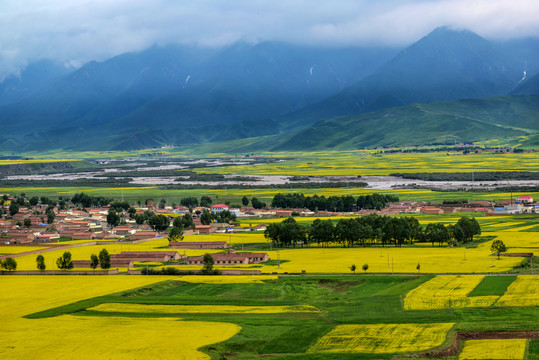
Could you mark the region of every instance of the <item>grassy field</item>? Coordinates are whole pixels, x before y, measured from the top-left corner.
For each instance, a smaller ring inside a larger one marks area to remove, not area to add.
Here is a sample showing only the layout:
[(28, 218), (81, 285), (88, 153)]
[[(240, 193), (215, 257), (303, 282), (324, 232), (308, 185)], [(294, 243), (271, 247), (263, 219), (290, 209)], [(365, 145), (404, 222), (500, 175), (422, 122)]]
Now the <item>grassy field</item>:
[[(140, 200), (143, 204), (146, 199), (152, 199), (156, 200), (165, 199), (167, 204), (180, 204), (181, 199), (193, 196), (199, 198), (205, 195), (210, 197), (214, 203), (228, 202), (239, 205), (243, 196), (256, 197), (269, 205), (276, 194), (301, 193), (308, 197), (316, 194), (320, 196), (344, 196), (351, 195), (355, 197), (374, 193), (396, 195), (400, 200), (427, 201), (440, 204), (445, 200), (462, 200), (466, 201), (481, 200), (497, 201), (510, 199), (512, 193), (506, 192), (447, 191), (442, 192), (423, 189), (401, 189), (397, 190), (389, 189), (343, 188), (314, 188), (304, 189), (300, 188), (282, 189), (277, 188), (249, 189), (228, 188), (220, 189), (183, 189), (179, 190), (169, 189), (163, 189), (153, 186), (145, 187), (118, 187), (114, 188), (94, 187), (0, 187), (0, 194), (19, 194), (24, 193), (28, 196), (45, 196), (50, 198), (71, 197), (75, 194), (83, 192), (93, 196), (102, 196), (118, 200), (124, 199), (135, 205)], [(539, 198), (539, 192), (513, 192), (513, 199), (519, 196), (526, 195)]]
[[(68, 358), (88, 350), (97, 358), (166, 358), (180, 349), (183, 358), (246, 359), (269, 357), (279, 359), (364, 359), (407, 358), (410, 354), (450, 345), (454, 331), (501, 330), (539, 330), (538, 311), (534, 306), (484, 306), (476, 308), (405, 310), (403, 300), (407, 293), (432, 281), (433, 276), (356, 276), (266, 278), (256, 282), (205, 281), (209, 277), (169, 277), (147, 276), (90, 277), (81, 284), (79, 277), (47, 276), (5, 277), (0, 300), (5, 305), (1, 311), (3, 340), (0, 344), (0, 353), (5, 358), (28, 358), (40, 350), (43, 358)], [(463, 355), (476, 352), (474, 344), (467, 343)], [(73, 294), (74, 285), (80, 290)], [(236, 277), (210, 277), (215, 279)]]

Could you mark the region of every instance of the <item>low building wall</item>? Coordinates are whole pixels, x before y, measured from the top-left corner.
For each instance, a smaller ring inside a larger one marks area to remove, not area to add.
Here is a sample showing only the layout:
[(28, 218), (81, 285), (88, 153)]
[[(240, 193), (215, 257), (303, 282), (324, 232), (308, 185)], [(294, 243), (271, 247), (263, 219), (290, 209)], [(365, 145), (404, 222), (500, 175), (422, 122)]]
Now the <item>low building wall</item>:
[(88, 271), (56, 270), (49, 270), (41, 271), (37, 270), (33, 271), (0, 271), (0, 275), (114, 275), (119, 274), (119, 270), (117, 269), (115, 270), (102, 270)]

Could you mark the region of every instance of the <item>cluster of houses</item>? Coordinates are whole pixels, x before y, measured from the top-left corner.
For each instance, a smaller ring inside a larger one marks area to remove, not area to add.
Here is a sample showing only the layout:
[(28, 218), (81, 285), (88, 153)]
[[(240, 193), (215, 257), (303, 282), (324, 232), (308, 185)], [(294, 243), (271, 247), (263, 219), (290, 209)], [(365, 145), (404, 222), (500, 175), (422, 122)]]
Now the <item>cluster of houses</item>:
[(0, 219), (0, 236), (3, 243), (10, 244), (43, 243), (58, 242), (61, 238), (75, 240), (110, 239), (116, 239), (128, 236), (132, 240), (148, 239), (157, 237), (158, 233), (154, 231), (147, 225), (128, 224), (107, 230), (106, 219), (109, 210), (107, 207), (90, 209), (86, 211), (78, 210), (73, 208), (62, 210), (54, 207), (55, 216), (54, 221), (49, 224), (45, 214), (46, 206), (37, 205), (35, 206), (21, 207), (18, 212), (9, 219)]
[(494, 214), (509, 214), (532, 213), (539, 213), (539, 204), (534, 203), (532, 197), (528, 196), (522, 196), (512, 200), (500, 200), (495, 202), (484, 200), (477, 200), (467, 203), (444, 204), (435, 206), (423, 201), (422, 202), (404, 201), (397, 204), (390, 204), (385, 208), (379, 211), (365, 210), (358, 211), (360, 215), (366, 215), (370, 213), (377, 213), (383, 215), (400, 214), (404, 213), (413, 214), (433, 214), (456, 213), (473, 213)]

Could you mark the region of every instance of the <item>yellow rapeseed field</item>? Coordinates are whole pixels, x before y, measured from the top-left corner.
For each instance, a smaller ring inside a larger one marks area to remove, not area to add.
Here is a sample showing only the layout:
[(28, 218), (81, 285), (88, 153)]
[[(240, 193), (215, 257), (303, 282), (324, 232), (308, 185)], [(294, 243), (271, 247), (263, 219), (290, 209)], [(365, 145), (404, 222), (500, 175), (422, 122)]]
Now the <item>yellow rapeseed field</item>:
[(520, 275), (514, 282), (509, 285), (504, 295), (500, 297), (495, 306), (539, 306), (539, 275)]
[(152, 305), (140, 304), (118, 303), (106, 303), (87, 309), (94, 311), (107, 312), (161, 314), (188, 314), (205, 313), (250, 314), (263, 314), (320, 312), (319, 310), (312, 306), (306, 305), (274, 306), (244, 306), (222, 305)]
[[(55, 262), (57, 258), (61, 256), (65, 251), (69, 251), (72, 255), (72, 260), (90, 260), (90, 256), (93, 254), (98, 254), (104, 247), (111, 254), (117, 254), (123, 251), (163, 251), (163, 247), (168, 245), (168, 240), (165, 238), (162, 239), (134, 244), (127, 243), (125, 244), (115, 244), (99, 243), (96, 245), (73, 247), (68, 249), (59, 249), (42, 253), (45, 259), (47, 270), (57, 269)], [(36, 258), (37, 254), (31, 254), (15, 258), (18, 264), (17, 270), (36, 270)], [(89, 241), (80, 241), (84, 243)]]
[(489, 225), (491, 227), (513, 227), (524, 224), (523, 222), (503, 222), (501, 223), (500, 223)]
[(498, 296), (486, 296), (466, 297), (481, 281), (484, 276), (480, 275), (467, 275), (463, 276), (451, 275), (445, 275), (436, 277), (423, 284), (409, 292), (404, 299), (404, 309), (409, 310), (426, 310), (435, 309), (473, 307), (487, 307), (492, 305), (498, 298)]
[(199, 170), (208, 173), (231, 174), (294, 175), (312, 176), (323, 175), (387, 175), (397, 172), (403, 173), (430, 172), (435, 168), (436, 172), (456, 172), (489, 171), (493, 169), (500, 171), (528, 170), (533, 172), (537, 167), (537, 157), (535, 153), (514, 154), (516, 153), (499, 154), (485, 153), (464, 155), (454, 152), (406, 153), (376, 154), (371, 151), (359, 151), (310, 152), (282, 153), (273, 153), (272, 156), (290, 158), (286, 161), (256, 165), (218, 166)]
[[(535, 232), (517, 231), (506, 231), (486, 232), (482, 234), (486, 236), (493, 235), (499, 240), (502, 240), (508, 248), (508, 252), (522, 252), (522, 250), (517, 248), (539, 248), (539, 233)], [(478, 248), (490, 249), (491, 242), (485, 242), (487, 243), (480, 244)], [(537, 250), (535, 250), (536, 254), (537, 256)]]
[(525, 231), (529, 231), (533, 229), (539, 225), (535, 224), (534, 225), (530, 225), (524, 226), (515, 227), (512, 229), (502, 230), (505, 231), (516, 231), (514, 230), (521, 232)]
[(15, 322), (1, 323), (2, 339), (0, 346), (0, 356), (4, 359), (167, 359), (209, 359), (210, 357), (196, 350), (200, 347), (225, 340), (237, 334), (241, 328), (234, 324), (217, 322), (185, 321), (163, 318), (155, 319), (115, 317), (87, 317), (65, 315), (54, 318), (38, 319), (19, 319)]
[[(183, 359), (208, 359), (208, 356), (197, 351), (199, 347), (226, 340), (240, 331), (240, 327), (235, 324), (203, 322), (187, 322), (168, 319), (153, 319), (113, 317), (85, 317), (66, 315), (52, 318), (36, 319), (26, 319), (21, 316), (89, 298), (148, 285), (173, 278), (162, 276), (91, 276), (82, 278), (78, 276), (2, 276), (0, 281), (2, 288), (0, 299), (2, 306), (0, 310), (0, 332), (2, 336), (0, 343), (0, 357), (4, 359), (148, 359), (172, 358)], [(163, 336), (163, 334), (173, 334), (173, 336)]]
[(441, 248), (435, 247), (407, 248), (396, 248), (392, 246), (384, 248), (314, 248), (273, 250), (267, 252), (272, 260), (285, 260), (289, 262), (282, 262), (279, 268), (275, 265), (262, 265), (255, 267), (263, 272), (300, 272), (304, 270), (308, 273), (350, 273), (349, 267), (353, 264), (361, 266), (365, 263), (369, 265), (368, 273), (417, 273), (416, 267), (419, 262), (421, 273), (468, 273), (499, 272), (508, 270), (521, 262), (523, 258), (517, 257), (503, 257), (499, 260), (495, 260), (491, 253), (489, 246), (468, 249), (460, 248)]
[(0, 160), (0, 166), (7, 165), (23, 164), (44, 163), (66, 162), (81, 161), (81, 159), (33, 159), (31, 160)]
[(0, 247), (0, 254), (18, 254), (31, 251), (40, 250), (48, 248), (49, 247), (37, 246), (18, 246), (14, 245), (16, 246), (4, 246)]
[(232, 245), (238, 245), (245, 244), (267, 242), (262, 233), (247, 233), (225, 234), (213, 234), (191, 235), (185, 235), (183, 241), (186, 242), (215, 241), (225, 241)]
[(501, 359), (505, 360), (510, 359), (524, 359), (526, 348), (527, 339), (484, 339), (480, 340), (468, 340), (464, 342), (463, 350), (459, 356), (459, 360), (469, 360), (484, 359), (488, 360), (497, 359)]
[(340, 325), (318, 340), (307, 352), (312, 353), (327, 352), (334, 353), (380, 353), (413, 352), (427, 350), (440, 345), (445, 341), (448, 331), (455, 325), (452, 323), (436, 323), (434, 324), (386, 324), (364, 325)]

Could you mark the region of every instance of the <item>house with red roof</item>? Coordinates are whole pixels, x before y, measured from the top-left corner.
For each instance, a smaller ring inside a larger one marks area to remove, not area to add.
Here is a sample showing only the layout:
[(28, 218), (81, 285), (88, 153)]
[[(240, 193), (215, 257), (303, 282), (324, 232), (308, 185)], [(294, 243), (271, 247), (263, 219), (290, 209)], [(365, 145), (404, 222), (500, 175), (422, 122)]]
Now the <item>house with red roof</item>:
[(533, 198), (530, 196), (521, 196), (517, 198), (517, 202), (524, 203), (533, 203)]
[(229, 206), (225, 204), (216, 204), (212, 206), (211, 205), (211, 209), (212, 213), (218, 213), (224, 211), (229, 210)]

